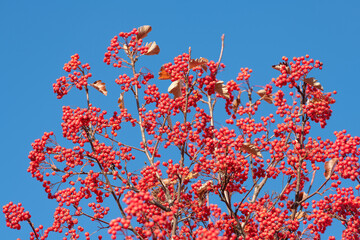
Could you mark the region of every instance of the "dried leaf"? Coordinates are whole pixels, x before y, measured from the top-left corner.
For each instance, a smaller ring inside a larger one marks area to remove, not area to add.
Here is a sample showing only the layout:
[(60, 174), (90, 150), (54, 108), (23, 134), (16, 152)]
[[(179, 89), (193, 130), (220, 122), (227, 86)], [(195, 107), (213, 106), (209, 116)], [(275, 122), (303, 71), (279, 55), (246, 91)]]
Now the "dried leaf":
[(222, 84), (225, 82), (221, 81), (217, 81), (215, 85), (215, 89), (216, 93), (217, 93), (222, 96), (228, 99), (229, 97), (230, 99), (230, 96), (227, 89), (226, 85)]
[(152, 187), (151, 189), (154, 189), (151, 191), (151, 195), (157, 200), (159, 200), (158, 195), (160, 191), (160, 188), (156, 188)]
[(242, 149), (246, 151), (246, 152), (257, 156), (262, 158), (263, 157), (260, 151), (255, 145), (248, 143), (244, 143), (241, 148)]
[[(272, 66), (272, 68), (277, 70), (280, 71), (284, 68), (285, 68), (286, 72), (286, 73), (290, 74), (291, 72), (290, 68), (287, 62), (280, 62), (279, 64), (275, 65)], [(284, 66), (286, 67), (283, 67)]]
[(240, 105), (241, 102), (240, 99), (241, 92), (239, 92), (238, 97), (235, 99), (234, 100), (232, 104), (232, 108), (234, 112), (235, 114), (237, 110), (239, 105)]
[(265, 90), (264, 89), (260, 89), (262, 90), (257, 91), (257, 93), (261, 98), (262, 99), (269, 103), (270, 104), (274, 103), (273, 102), (272, 94), (267, 94)]
[(199, 176), (199, 173), (197, 172), (193, 173), (195, 172), (190, 172), (185, 178), (185, 180), (189, 180), (195, 178)]
[(157, 45), (155, 41), (153, 42), (148, 43), (144, 46), (148, 47), (148, 49), (147, 53), (144, 54), (146, 55), (155, 55), (159, 54), (160, 50), (159, 46)]
[(325, 162), (324, 166), (325, 170), (324, 175), (327, 180), (331, 175), (336, 163), (337, 163), (338, 159), (339, 158), (334, 158), (330, 160), (326, 162)]
[(307, 196), (308, 195), (304, 192), (300, 192), (298, 196), (297, 202), (298, 201), (299, 202), (306, 198)]
[(304, 82), (318, 89), (323, 91), (324, 90), (323, 87), (315, 78), (311, 77), (312, 78), (308, 78), (304, 79)]
[(181, 84), (181, 80), (177, 80), (177, 81), (172, 82), (168, 89), (168, 92), (173, 94), (174, 95), (174, 99), (175, 99), (182, 96), (181, 88), (182, 88)]
[(126, 92), (122, 92), (120, 95), (120, 97), (118, 99), (118, 105), (120, 109), (124, 109), (125, 108), (124, 105), (124, 93)]
[(104, 83), (100, 80), (96, 80), (98, 81), (93, 82), (95, 83), (89, 84), (93, 87), (100, 92), (106, 96), (107, 96), (107, 92), (106, 88), (105, 83)]
[(207, 66), (208, 60), (204, 58), (201, 57), (197, 59), (190, 59), (189, 64), (189, 68), (192, 69), (198, 66), (201, 66), (204, 71), (207, 71)]
[(321, 97), (313, 97), (312, 99), (308, 99), (307, 104), (310, 103), (325, 102), (329, 103), (333, 103), (334, 99), (330, 97), (327, 97), (323, 95), (319, 96)]
[(299, 220), (303, 218), (306, 218), (307, 217), (307, 213), (303, 211), (300, 211), (296, 213), (295, 218)]
[(152, 29), (153, 28), (149, 25), (145, 25), (138, 28), (138, 33), (137, 38), (138, 40), (141, 39), (145, 38), (147, 35)]
[(126, 54), (129, 54), (129, 50), (130, 48), (125, 44), (124, 43), (122, 48), (124, 49), (124, 50)]
[[(173, 180), (169, 178), (165, 179), (163, 179), (163, 183), (167, 186), (168, 185), (172, 185), (176, 183), (178, 181), (174, 180)], [(161, 185), (160, 182), (159, 184)]]
[(199, 205), (202, 205), (205, 199), (206, 194), (209, 192), (209, 187), (210, 189), (213, 185), (212, 181), (210, 180), (206, 182), (207, 183), (202, 184), (202, 186), (197, 189), (197, 192), (199, 200)]
[(159, 78), (157, 79), (162, 80), (167, 80), (171, 79), (171, 75), (167, 72), (166, 72), (164, 67), (162, 66), (160, 69), (159, 73), (157, 74), (159, 74)]

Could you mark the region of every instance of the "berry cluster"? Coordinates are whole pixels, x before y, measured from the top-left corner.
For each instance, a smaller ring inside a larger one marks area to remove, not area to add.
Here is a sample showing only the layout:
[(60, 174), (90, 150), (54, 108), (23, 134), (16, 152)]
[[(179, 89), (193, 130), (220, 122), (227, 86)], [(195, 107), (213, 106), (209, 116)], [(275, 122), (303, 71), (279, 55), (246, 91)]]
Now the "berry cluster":
[[(332, 113), (330, 106), (336, 101), (331, 97), (337, 92), (326, 93), (320, 83), (309, 75), (313, 69), (322, 69), (322, 63), (307, 56), (295, 57), (290, 63), (288, 57), (283, 57), (282, 62), (272, 67), (281, 73), (268, 84), (253, 87), (250, 81), (252, 70), (248, 68), (241, 68), (236, 80), (222, 81), (218, 78), (225, 65), (205, 58), (194, 59), (190, 52), (175, 57), (173, 62), (162, 65), (159, 74), (159, 80), (169, 80), (168, 93), (160, 93), (160, 86), (148, 84), (155, 75), (135, 70), (140, 56), (158, 54), (159, 49), (155, 42), (144, 44), (143, 40), (151, 30), (151, 26), (144, 26), (126, 33), (122, 32), (113, 38), (105, 54), (104, 62), (118, 68), (127, 67), (132, 70), (132, 74), (121, 73), (115, 81), (122, 89), (118, 103), (120, 110), (108, 116), (106, 111), (92, 105), (88, 92), (89, 64), (81, 64), (76, 53), (64, 67), (69, 76), (59, 78), (53, 86), (58, 98), (64, 97), (73, 86), (80, 90), (85, 88), (87, 108), (63, 106), (62, 135), (67, 142), (60, 146), (52, 132), (46, 133), (32, 144), (32, 150), (29, 154), (30, 164), (28, 172), (41, 183), (48, 198), (57, 201), (53, 223), (46, 229), (41, 225), (36, 229), (30, 221), (30, 215), (18, 204), (9, 203), (3, 207), (8, 227), (20, 229), (20, 221), (28, 221), (33, 231), (29, 239), (46, 240), (52, 231), (64, 235), (63, 239), (94, 238), (79, 223), (86, 218), (100, 225), (99, 231), (106, 228), (112, 239), (140, 239), (172, 239), (176, 240), (195, 239), (303, 239), (308, 235), (317, 240), (336, 220), (344, 224), (343, 239), (359, 239), (360, 198), (356, 196), (352, 187), (345, 188), (343, 179), (350, 183), (359, 182), (360, 168), (360, 137), (352, 136), (344, 130), (335, 132), (335, 141), (311, 136), (312, 124), (317, 121), (324, 128)], [(140, 141), (134, 141), (129, 135), (133, 129), (125, 124), (138, 128)], [(106, 95), (105, 82), (89, 84)], [(222, 123), (220, 113), (224, 114), (223, 107), (229, 119)], [(328, 190), (335, 190), (336, 194), (329, 194)]]
[(360, 196), (355, 197), (354, 192), (352, 187), (348, 188), (339, 188), (336, 190), (336, 194), (331, 194), (327, 196), (322, 200), (317, 201), (313, 201), (313, 206), (314, 210), (312, 214), (308, 217), (308, 220), (313, 220), (313, 223), (309, 225), (309, 228), (315, 236), (314, 240), (315, 239), (320, 239), (320, 233), (324, 233), (326, 229), (331, 225), (334, 217), (341, 220), (342, 224), (346, 226), (346, 228), (342, 235), (342, 239), (358, 239), (360, 236), (360, 223), (359, 219), (360, 213), (359, 211), (360, 207)]
[(321, 127), (324, 128), (326, 125), (326, 121), (330, 119), (332, 112), (330, 108), (330, 104), (334, 104), (335, 100), (331, 97), (331, 93), (324, 94), (319, 90), (315, 89), (314, 87), (308, 86), (309, 95), (308, 93), (309, 98), (308, 102), (305, 107), (305, 111), (308, 116), (315, 122), (319, 122)]
[(184, 54), (178, 56), (174, 58), (174, 64), (170, 63), (167, 63), (162, 66), (163, 71), (164, 71), (168, 74), (171, 79), (171, 81), (184, 80), (184, 78), (187, 74), (189, 70), (188, 68), (189, 64), (190, 57), (189, 54), (183, 53)]
[(63, 69), (67, 72), (69, 72), (68, 77), (63, 76), (57, 79), (53, 86), (54, 93), (58, 94), (57, 95), (57, 98), (60, 99), (69, 92), (70, 89), (74, 86), (80, 90), (81, 90), (88, 85), (88, 80), (92, 75), (93, 74), (89, 73), (90, 67), (88, 63), (84, 64), (80, 64), (82, 63), (79, 61), (79, 56), (80, 55), (76, 54), (72, 56), (71, 55), (71, 60), (67, 63), (64, 64), (64, 68)]
[(24, 208), (21, 203), (15, 204), (12, 203), (14, 202), (9, 202), (9, 203), (3, 206), (3, 213), (5, 214), (6, 222), (6, 226), (9, 227), (13, 229), (21, 229), (21, 227), (19, 223), (22, 221), (26, 221), (30, 219), (32, 217), (31, 216), (28, 211), (24, 212)]
[[(114, 67), (119, 68), (123, 67), (123, 59), (118, 55), (122, 49), (127, 55), (131, 55), (134, 61), (136, 56), (144, 55), (144, 54), (148, 53), (149, 45), (143, 45), (143, 36), (139, 36), (139, 30), (135, 28), (129, 32), (119, 32), (118, 36), (114, 36), (111, 40), (110, 46), (107, 48), (107, 52), (105, 54), (104, 61), (108, 66), (112, 63)], [(151, 29), (146, 31), (152, 30)]]

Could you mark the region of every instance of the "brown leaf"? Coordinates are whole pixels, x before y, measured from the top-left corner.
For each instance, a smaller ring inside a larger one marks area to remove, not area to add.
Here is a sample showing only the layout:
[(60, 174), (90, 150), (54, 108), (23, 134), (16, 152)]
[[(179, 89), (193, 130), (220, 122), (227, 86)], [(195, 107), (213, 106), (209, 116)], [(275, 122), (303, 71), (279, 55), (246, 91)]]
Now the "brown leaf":
[(307, 213), (303, 211), (300, 211), (296, 213), (295, 218), (299, 220), (303, 218), (306, 218), (307, 217)]
[(241, 148), (242, 149), (246, 151), (246, 152), (257, 156), (262, 158), (263, 157), (260, 151), (255, 145), (248, 143), (244, 143)]
[(215, 85), (215, 89), (216, 93), (217, 93), (222, 96), (228, 99), (229, 97), (230, 99), (230, 96), (227, 89), (226, 85), (222, 84), (225, 82), (221, 81), (217, 81)]
[[(163, 183), (167, 186), (168, 185), (172, 185), (176, 183), (178, 181), (174, 180), (173, 180), (169, 178), (165, 178), (167, 179), (163, 179)], [(161, 185), (160, 182), (159, 184)]]
[(155, 55), (159, 54), (160, 50), (159, 46), (157, 45), (155, 41), (153, 42), (148, 43), (144, 46), (148, 47), (148, 49), (147, 53), (144, 54), (146, 55)]
[(193, 173), (195, 172), (190, 172), (185, 178), (185, 180), (189, 180), (195, 178), (199, 176), (199, 173), (197, 172)]
[(323, 95), (315, 97), (311, 98), (313, 99), (308, 99), (308, 102), (306, 103), (315, 103), (322, 102), (333, 103), (334, 99), (330, 97), (327, 97)]
[(123, 48), (126, 54), (130, 54), (130, 47), (127, 46), (129, 45), (123, 44), (122, 50)]
[(241, 92), (239, 92), (238, 97), (235, 99), (234, 100), (232, 104), (232, 108), (234, 112), (235, 114), (237, 110), (240, 103), (241, 103), (240, 98)]
[(182, 87), (181, 80), (177, 80), (177, 81), (172, 82), (168, 89), (168, 92), (173, 94), (174, 95), (174, 99), (175, 99), (182, 96), (182, 92), (181, 91)]
[(153, 28), (149, 25), (145, 25), (138, 28), (138, 33), (137, 38), (138, 40), (141, 39), (145, 38), (147, 35), (152, 29)]
[(306, 198), (307, 196), (308, 195), (304, 192), (300, 192), (298, 196), (297, 202), (298, 201), (299, 202)]
[(339, 158), (334, 158), (330, 160), (326, 162), (325, 162), (324, 166), (325, 170), (324, 175), (327, 180), (331, 175), (336, 163), (337, 163), (338, 159)]
[(318, 89), (323, 91), (324, 90), (323, 87), (315, 78), (311, 77), (312, 78), (308, 78), (304, 79), (304, 82)]
[(210, 189), (213, 185), (212, 181), (210, 180), (206, 182), (207, 183), (202, 184), (202, 186), (197, 189), (197, 192), (199, 200), (199, 205), (202, 205), (205, 199), (206, 193), (210, 192), (209, 191), (209, 187)]
[(269, 103), (270, 104), (274, 103), (273, 102), (272, 94), (267, 94), (265, 90), (264, 89), (260, 89), (262, 90), (257, 91), (257, 93), (261, 98), (262, 99)]
[(124, 105), (124, 93), (126, 92), (122, 92), (120, 95), (120, 97), (118, 99), (118, 105), (120, 109), (124, 109), (125, 108)]
[(286, 73), (290, 74), (291, 72), (290, 68), (287, 62), (280, 62), (279, 64), (275, 65), (272, 66), (272, 68), (277, 70), (280, 71), (284, 68), (285, 68), (286, 72)]
[(167, 72), (166, 72), (164, 67), (162, 66), (160, 69), (159, 73), (157, 74), (159, 74), (159, 78), (157, 79), (162, 80), (167, 80), (171, 79), (171, 75)]
[(100, 80), (96, 80), (98, 81), (93, 82), (95, 83), (89, 84), (93, 87), (100, 92), (106, 96), (107, 96), (107, 92), (106, 88), (105, 83), (104, 83)]
[(189, 68), (192, 69), (198, 66), (201, 66), (204, 71), (207, 71), (207, 66), (208, 60), (204, 58), (200, 57), (202, 58), (194, 59), (190, 59), (189, 64)]

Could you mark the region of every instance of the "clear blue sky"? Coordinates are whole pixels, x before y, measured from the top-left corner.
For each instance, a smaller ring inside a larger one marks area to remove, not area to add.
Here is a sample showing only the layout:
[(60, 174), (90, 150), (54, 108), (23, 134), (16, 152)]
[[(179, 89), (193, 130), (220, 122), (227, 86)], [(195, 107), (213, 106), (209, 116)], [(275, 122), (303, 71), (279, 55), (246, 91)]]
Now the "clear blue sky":
[[(117, 72), (103, 63), (104, 53), (112, 37), (122, 31), (129, 31), (133, 28), (143, 25), (151, 25), (153, 29), (149, 36), (149, 40), (155, 40), (161, 48), (161, 54), (143, 62), (150, 69), (156, 73), (162, 64), (171, 61), (176, 56), (184, 52), (191, 46), (193, 56), (200, 56), (216, 60), (218, 56), (220, 44), (220, 36), (225, 33), (225, 49), (223, 60), (227, 67), (221, 76), (225, 81), (236, 78), (240, 67), (251, 67), (254, 71), (252, 78), (255, 84), (264, 85), (279, 74), (270, 67), (279, 62), (284, 55), (290, 58), (307, 54), (316, 59), (320, 59), (324, 64), (323, 71), (316, 71), (316, 76), (327, 91), (337, 90), (336, 103), (333, 107), (333, 116), (325, 130), (319, 130), (319, 135), (332, 137), (331, 133), (336, 130), (346, 129), (353, 135), (360, 135), (359, 119), (360, 59), (360, 1), (354, 1), (173, 1), (46, 1), (2, 0), (0, 4), (0, 77), (3, 90), (0, 95), (1, 113), (0, 121), (1, 179), (0, 207), (9, 202), (22, 202), (25, 208), (31, 212), (35, 226), (50, 220), (56, 203), (47, 199), (42, 187), (26, 171), (29, 161), (27, 157), (34, 139), (41, 137), (44, 131), (54, 131), (60, 137), (61, 106), (66, 105), (77, 106), (76, 95), (72, 94), (59, 101), (52, 91), (52, 85), (58, 77), (64, 74), (62, 67), (74, 53), (79, 53), (81, 60), (91, 65), (94, 79), (103, 79), (110, 88), (115, 86), (114, 80)], [(24, 223), (22, 232), (6, 228), (4, 216), (0, 213), (0, 235), (2, 239), (28, 239), (29, 227)], [(119, 93), (114, 91), (105, 98), (101, 98), (101, 106), (114, 106)], [(341, 229), (333, 234), (338, 238)]]

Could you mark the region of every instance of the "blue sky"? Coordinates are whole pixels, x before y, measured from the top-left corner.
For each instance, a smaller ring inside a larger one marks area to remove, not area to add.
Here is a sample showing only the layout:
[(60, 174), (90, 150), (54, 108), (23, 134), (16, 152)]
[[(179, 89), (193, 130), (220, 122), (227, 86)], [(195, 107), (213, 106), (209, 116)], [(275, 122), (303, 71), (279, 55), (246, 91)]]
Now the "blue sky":
[[(58, 101), (52, 90), (52, 85), (56, 79), (64, 74), (62, 67), (74, 53), (79, 53), (81, 61), (90, 63), (94, 79), (101, 79), (108, 84), (108, 90), (115, 87), (114, 80), (118, 72), (103, 63), (104, 54), (111, 38), (121, 32), (143, 25), (151, 25), (153, 29), (149, 36), (149, 40), (155, 40), (161, 49), (160, 55), (145, 59), (141, 63), (156, 73), (162, 64), (171, 61), (176, 56), (192, 48), (192, 55), (217, 60), (220, 48), (220, 36), (225, 33), (225, 49), (223, 60), (227, 67), (220, 77), (226, 80), (235, 79), (241, 67), (253, 68), (252, 81), (258, 85), (265, 85), (278, 73), (270, 67), (280, 61), (282, 56), (292, 57), (308, 54), (324, 63), (323, 70), (314, 73), (327, 91), (337, 90), (336, 103), (333, 107), (333, 116), (325, 130), (316, 130), (319, 135), (332, 137), (332, 131), (346, 129), (353, 135), (360, 136), (359, 117), (359, 100), (360, 78), (358, 72), (360, 64), (360, 1), (299, 1), (155, 1), (151, 3), (146, 1), (28, 1), (0, 1), (0, 53), (0, 77), (3, 88), (0, 98), (1, 107), (0, 130), (2, 136), (0, 140), (1, 160), (2, 164), (0, 180), (1, 184), (0, 205), (4, 205), (10, 201), (22, 202), (25, 208), (30, 211), (36, 225), (50, 220), (55, 203), (46, 199), (42, 186), (27, 173), (28, 156), (33, 140), (42, 136), (43, 132), (53, 131), (61, 136), (61, 109), (63, 105), (78, 106), (77, 95), (71, 94)], [(4, 215), (0, 214), (0, 234), (5, 239), (28, 238), (29, 227), (24, 224), (21, 232), (5, 228)], [(113, 91), (105, 98), (97, 94), (100, 106), (115, 108), (119, 91)], [(335, 236), (341, 236), (336, 231)]]

